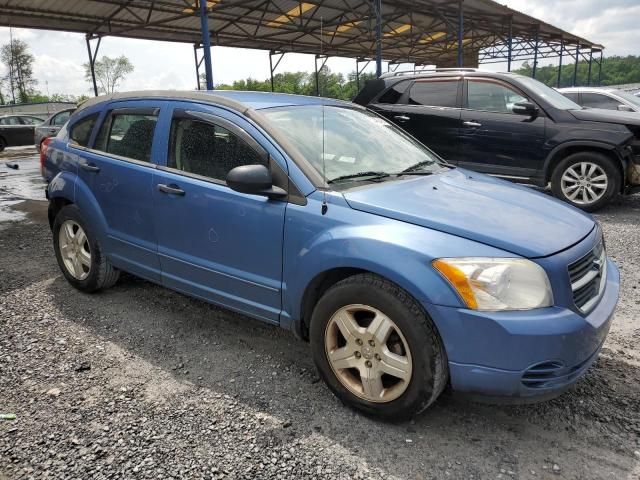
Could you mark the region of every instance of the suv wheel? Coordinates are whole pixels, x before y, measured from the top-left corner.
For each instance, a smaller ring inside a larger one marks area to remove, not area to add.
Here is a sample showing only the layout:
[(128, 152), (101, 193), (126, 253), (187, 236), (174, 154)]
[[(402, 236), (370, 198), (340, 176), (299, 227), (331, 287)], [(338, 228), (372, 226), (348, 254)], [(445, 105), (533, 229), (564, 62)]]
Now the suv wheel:
[(551, 183), (552, 190), (555, 196), (577, 207), (590, 212), (598, 210), (611, 201), (620, 190), (621, 180), (620, 173), (610, 158), (605, 155), (595, 152), (579, 152), (571, 155), (561, 161), (553, 172)]
[(372, 274), (363, 274), (351, 277), (336, 284), (325, 293), (316, 306), (311, 319), (310, 338), (313, 357), (321, 376), (330, 388), (343, 402), (367, 413), (392, 419), (406, 418), (423, 410), (435, 401), (445, 387), (448, 377), (448, 368), (444, 348), (434, 325), (412, 297), (392, 283)]
[(61, 209), (55, 218), (53, 226), (53, 241), (57, 261), (67, 281), (76, 288), (82, 291), (90, 292), (109, 287), (115, 284), (119, 276), (119, 271), (113, 267), (102, 253), (102, 250), (95, 236), (90, 230), (83, 219), (79, 209), (74, 205), (68, 205)]

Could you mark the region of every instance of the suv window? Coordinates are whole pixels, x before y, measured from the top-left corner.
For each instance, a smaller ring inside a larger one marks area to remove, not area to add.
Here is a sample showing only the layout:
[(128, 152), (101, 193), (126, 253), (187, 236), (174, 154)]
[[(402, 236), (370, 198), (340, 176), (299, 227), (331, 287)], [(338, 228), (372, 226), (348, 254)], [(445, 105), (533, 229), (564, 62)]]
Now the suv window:
[(409, 82), (405, 81), (406, 82), (399, 82), (391, 87), (379, 98), (378, 103), (387, 104), (394, 104), (398, 102), (404, 93), (407, 89)]
[(512, 89), (498, 83), (476, 80), (468, 80), (468, 108), (473, 110), (486, 111), (500, 113), (513, 113), (513, 107), (515, 103), (526, 101), (527, 99)]
[(127, 113), (123, 111), (114, 110), (106, 117), (98, 133), (95, 144), (94, 149), (123, 157), (145, 162), (151, 162), (151, 152), (155, 128), (157, 121), (157, 115), (150, 113)]
[(51, 125), (56, 125), (56, 126), (60, 125), (60, 126), (67, 122), (72, 112), (68, 111), (64, 111), (66, 112), (57, 113), (59, 114), (55, 115), (51, 121)]
[(622, 103), (615, 99), (602, 94), (595, 93), (589, 92), (582, 92), (582, 105), (585, 107), (602, 109), (617, 110), (619, 105)]
[(99, 114), (95, 113), (84, 118), (75, 123), (71, 128), (69, 137), (71, 141), (80, 146), (87, 146), (94, 126)]
[(458, 86), (459, 82), (456, 78), (451, 80), (423, 81), (418, 81), (414, 83), (410, 90), (408, 103), (414, 105), (435, 106), (456, 108), (457, 104)]
[(245, 165), (260, 164), (266, 165), (263, 159), (245, 142), (239, 137), (227, 129), (215, 124), (189, 118), (174, 118), (171, 125), (168, 167), (210, 178), (216, 180), (225, 181), (229, 171), (236, 167)]

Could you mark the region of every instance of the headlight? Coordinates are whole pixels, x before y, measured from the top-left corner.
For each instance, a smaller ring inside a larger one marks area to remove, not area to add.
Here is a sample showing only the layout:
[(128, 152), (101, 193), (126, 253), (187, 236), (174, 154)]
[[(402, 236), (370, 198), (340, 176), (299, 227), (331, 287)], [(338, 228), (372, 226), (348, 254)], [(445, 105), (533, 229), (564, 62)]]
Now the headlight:
[(489, 311), (506, 310), (526, 310), (545, 307), (553, 305), (553, 296), (549, 281), (545, 272), (537, 263), (524, 259), (498, 258), (443, 258), (432, 261), (434, 268), (454, 287), (469, 309)]

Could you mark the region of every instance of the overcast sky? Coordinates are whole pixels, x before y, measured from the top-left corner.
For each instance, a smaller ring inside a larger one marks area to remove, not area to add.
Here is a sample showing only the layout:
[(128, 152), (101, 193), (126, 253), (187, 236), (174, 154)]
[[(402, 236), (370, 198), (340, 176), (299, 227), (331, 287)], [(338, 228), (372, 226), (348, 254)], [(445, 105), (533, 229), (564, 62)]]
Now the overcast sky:
[[(607, 55), (619, 55), (640, 54), (640, 30), (637, 23), (640, 18), (640, 0), (501, 0), (504, 4), (595, 42), (605, 45)], [(135, 67), (134, 71), (121, 86), (119, 90), (150, 89), (154, 88), (171, 89), (195, 89), (195, 77), (192, 45), (106, 37), (102, 42), (99, 55), (117, 56), (123, 54), (129, 57)], [(28, 42), (35, 57), (35, 75), (39, 82), (37, 89), (45, 93), (90, 94), (90, 84), (84, 80), (83, 63), (88, 62), (84, 35), (39, 30), (13, 29), (14, 38), (20, 38)], [(250, 76), (263, 80), (269, 76), (268, 52), (264, 51), (214, 47), (212, 51), (215, 83), (227, 83)], [(312, 55), (286, 54), (277, 71), (314, 71), (314, 59)], [(331, 58), (327, 64), (332, 70), (348, 73), (354, 69), (355, 62), (349, 59)], [(0, 28), (0, 44), (9, 43), (9, 28)], [(492, 69), (505, 69), (500, 64)], [(543, 60), (543, 65), (553, 62)]]

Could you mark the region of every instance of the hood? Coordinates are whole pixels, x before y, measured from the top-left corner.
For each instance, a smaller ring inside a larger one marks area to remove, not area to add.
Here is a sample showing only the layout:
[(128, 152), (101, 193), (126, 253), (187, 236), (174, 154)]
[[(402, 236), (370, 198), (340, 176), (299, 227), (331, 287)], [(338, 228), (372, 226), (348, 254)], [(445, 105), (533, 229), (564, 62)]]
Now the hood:
[(388, 182), (364, 188), (343, 192), (348, 203), (354, 209), (422, 226), (479, 242), (528, 258), (548, 256), (572, 246), (587, 236), (595, 226), (595, 222), (586, 214), (545, 194), (484, 175), (459, 169), (452, 170), (426, 177), (417, 177), (404, 181)]
[(640, 113), (630, 112), (625, 112), (613, 110), (597, 109), (584, 109), (580, 110), (571, 110), (569, 111), (573, 116), (579, 120), (587, 121), (611, 123), (625, 125), (640, 125)]

